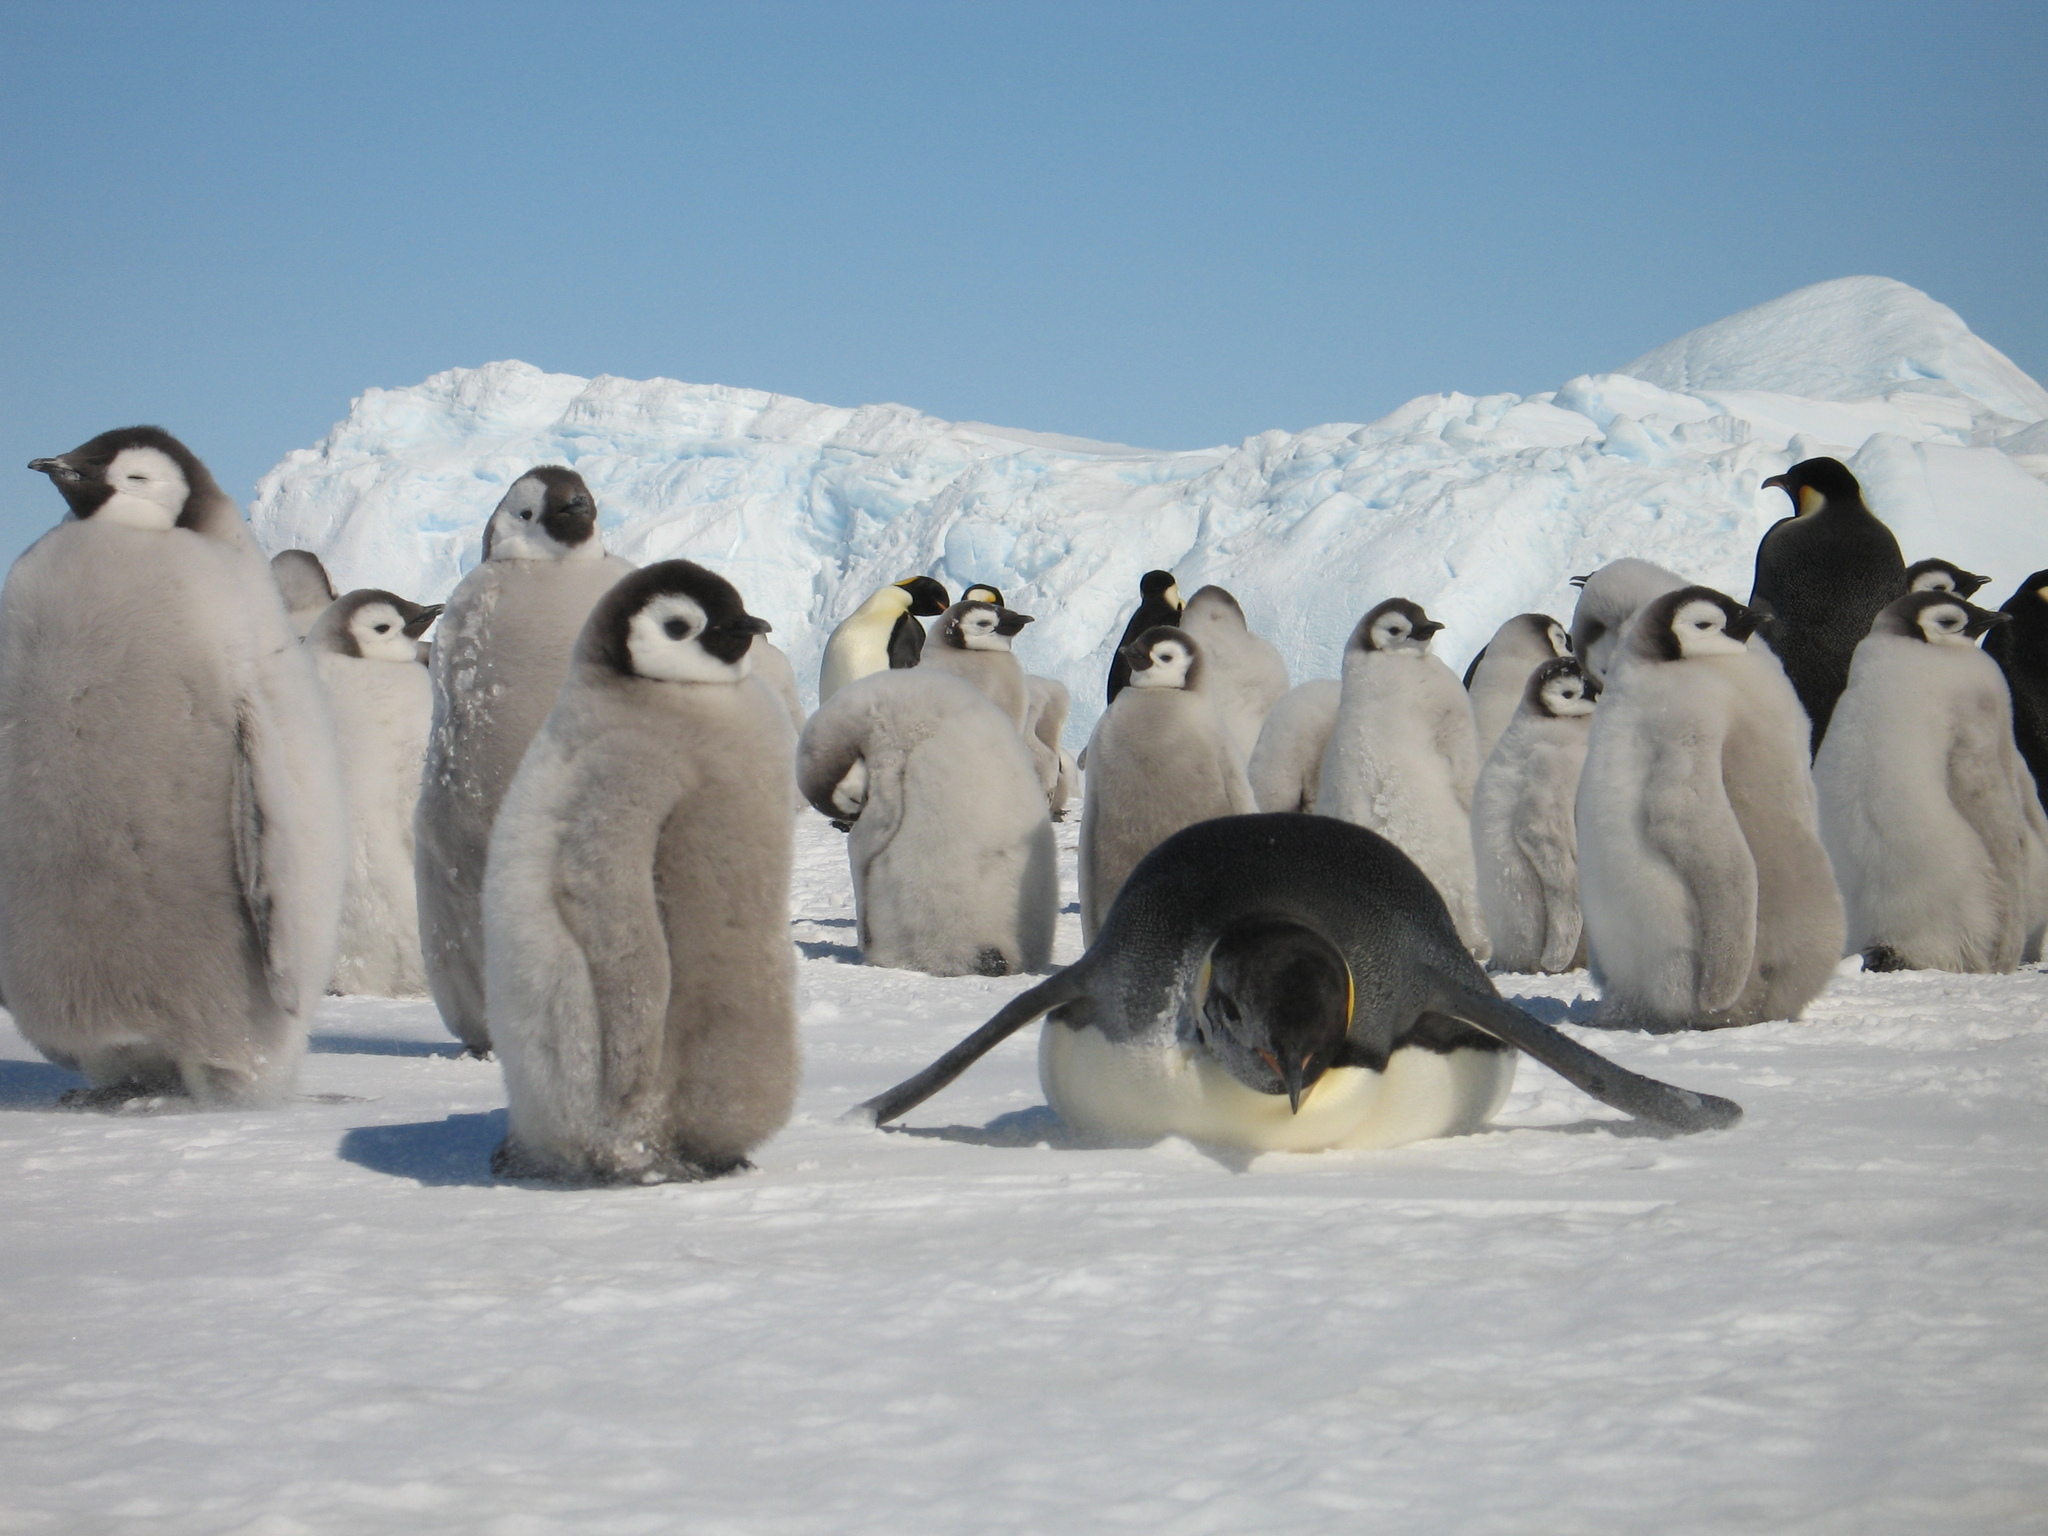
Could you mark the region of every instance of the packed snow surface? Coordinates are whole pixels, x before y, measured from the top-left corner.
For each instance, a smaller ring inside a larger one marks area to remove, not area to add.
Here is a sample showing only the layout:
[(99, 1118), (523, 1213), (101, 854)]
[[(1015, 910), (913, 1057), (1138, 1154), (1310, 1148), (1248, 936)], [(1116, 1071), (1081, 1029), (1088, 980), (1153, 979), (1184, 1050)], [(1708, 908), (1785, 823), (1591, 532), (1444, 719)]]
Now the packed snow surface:
[[(706, 1185), (572, 1192), (493, 1184), (486, 1163), (505, 1121), (498, 1068), (461, 1058), (427, 1004), (329, 999), (295, 1101), (277, 1111), (103, 1116), (52, 1107), (72, 1079), (0, 1028), (0, 1531), (146, 1536), (457, 1533), (1162, 1533), (1696, 1533), (1875, 1536), (2040, 1530), (2048, 1506), (2048, 1307), (2048, 976), (1842, 975), (1804, 1021), (1667, 1039), (1566, 1027), (1629, 1066), (1740, 1100), (1749, 1114), (1731, 1131), (1672, 1141), (1643, 1136), (1526, 1059), (1496, 1129), (1388, 1152), (1232, 1157), (1173, 1140), (1147, 1149), (1070, 1145), (1042, 1103), (1029, 1036), (1007, 1044), (892, 1133), (838, 1125), (843, 1109), (923, 1065), (1027, 983), (889, 972), (855, 964), (843, 838), (808, 815), (800, 838), (793, 937), (803, 955), (806, 1082), (795, 1122), (757, 1154), (758, 1172)], [(1584, 974), (1502, 984), (1549, 1020), (1587, 1015)], [(1069, 892), (1075, 823), (1060, 828)], [(1070, 910), (1058, 956), (1079, 949)]]
[(1063, 680), (1076, 701), (1069, 741), (1078, 748), (1100, 707), (1109, 653), (1148, 568), (1172, 568), (1184, 593), (1214, 581), (1238, 595), (1254, 628), (1278, 644), (1296, 680), (1336, 675), (1342, 642), (1361, 613), (1386, 596), (1409, 596), (1448, 625), (1436, 648), (1459, 669), (1505, 619), (1524, 610), (1569, 615), (1573, 576), (1625, 555), (1644, 557), (1746, 597), (1757, 539), (1790, 505), (1761, 482), (1801, 458), (1827, 453), (1848, 461), (1910, 560), (1937, 554), (1992, 576), (1996, 600), (2048, 559), (2048, 393), (1930, 297), (1885, 278), (1853, 278), (1817, 285), (1693, 332), (1616, 373), (1586, 375), (1539, 395), (1422, 396), (1377, 422), (1262, 433), (1234, 447), (1161, 452), (932, 418), (897, 404), (844, 409), (727, 386), (552, 375), (516, 361), (444, 372), (408, 389), (368, 389), (323, 444), (291, 454), (263, 481), (251, 516), (265, 545), (318, 551), (344, 587), (377, 586), (437, 601), (478, 557), (482, 524), (510, 481), (537, 462), (570, 463), (597, 493), (607, 546), (635, 562), (687, 555), (729, 576), (790, 652), (808, 691), (829, 629), (883, 583), (928, 571), (953, 589), (988, 580), (1036, 619), (1016, 647), (1027, 669)]

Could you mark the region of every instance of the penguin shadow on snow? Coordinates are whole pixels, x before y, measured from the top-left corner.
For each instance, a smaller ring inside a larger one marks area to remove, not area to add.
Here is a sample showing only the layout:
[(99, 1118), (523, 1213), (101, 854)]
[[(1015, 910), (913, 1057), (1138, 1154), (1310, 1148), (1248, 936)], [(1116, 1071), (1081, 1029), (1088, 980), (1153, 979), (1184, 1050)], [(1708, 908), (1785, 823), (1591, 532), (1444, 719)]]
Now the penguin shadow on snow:
[(845, 964), (859, 965), (864, 963), (864, 957), (858, 945), (837, 943), (825, 938), (804, 936), (800, 929), (854, 929), (857, 925), (854, 919), (829, 919), (807, 918), (793, 922), (793, 942), (806, 960), (827, 960)]
[(45, 1111), (72, 1108), (62, 1102), (65, 1096), (87, 1090), (86, 1080), (80, 1075), (48, 1063), (38, 1061), (0, 1060), (0, 1111)]
[(503, 1108), (487, 1112), (452, 1114), (441, 1120), (356, 1127), (344, 1133), (337, 1147), (338, 1158), (369, 1170), (430, 1187), (493, 1185), (500, 1182), (491, 1171), (492, 1152), (505, 1140), (508, 1113)]
[(309, 1054), (333, 1054), (460, 1059), (468, 1053), (458, 1041), (432, 1042), (377, 1036), (324, 1032), (311, 1036), (307, 1047)]
[(1227, 1171), (1243, 1174), (1262, 1153), (1177, 1137), (1154, 1141), (1084, 1135), (1071, 1129), (1048, 1104), (1000, 1114), (985, 1125), (910, 1126), (890, 1123), (877, 1128), (884, 1134), (991, 1147), (1020, 1149), (1042, 1147), (1057, 1151), (1143, 1150), (1169, 1144), (1193, 1151)]

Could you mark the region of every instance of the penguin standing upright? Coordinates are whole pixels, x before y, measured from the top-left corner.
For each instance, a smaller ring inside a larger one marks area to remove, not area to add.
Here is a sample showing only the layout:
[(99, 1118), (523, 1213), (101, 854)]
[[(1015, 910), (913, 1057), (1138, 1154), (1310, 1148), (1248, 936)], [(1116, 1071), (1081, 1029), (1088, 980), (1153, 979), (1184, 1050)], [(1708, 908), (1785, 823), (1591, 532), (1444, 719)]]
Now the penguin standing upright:
[(1592, 967), (1604, 990), (1600, 1024), (1665, 1033), (1794, 1018), (1825, 987), (1842, 952), (1844, 911), (1819, 834), (1808, 754), (1808, 722), (1775, 656), (1745, 643), (1761, 616), (1718, 591), (1696, 585), (1663, 595), (1638, 614), (1594, 716), (1576, 802), (1580, 902)]
[(2048, 570), (2040, 570), (2027, 577), (1999, 609), (2011, 622), (1996, 626), (1985, 637), (1982, 648), (1999, 664), (2009, 688), (2016, 745), (2034, 780), (2037, 797), (2048, 802)]
[(824, 649), (819, 677), (819, 702), (821, 706), (845, 685), (878, 671), (918, 666), (927, 636), (918, 618), (941, 615), (950, 604), (945, 587), (930, 576), (914, 576), (878, 589), (832, 631)]
[(1259, 810), (1266, 812), (1314, 812), (1317, 808), (1322, 763), (1341, 703), (1342, 683), (1337, 679), (1313, 679), (1292, 689), (1267, 715), (1248, 766), (1248, 777)]
[(1232, 742), (1207, 693), (1202, 651), (1184, 631), (1164, 625), (1146, 632), (1129, 646), (1130, 684), (1099, 719), (1088, 745), (1088, 789), (1083, 802), (1078, 861), (1080, 915), (1084, 939), (1092, 941), (1131, 868), (1166, 837), (1195, 822), (1252, 811), (1256, 806)]
[(1987, 576), (1966, 571), (1952, 562), (1937, 557), (1918, 561), (1907, 567), (1904, 574), (1907, 592), (1944, 591), (1963, 598), (1971, 597), (1990, 580)]
[(1184, 607), (1174, 576), (1170, 571), (1154, 570), (1144, 574), (1140, 581), (1140, 602), (1127, 623), (1110, 660), (1106, 702), (1113, 703), (1119, 693), (1129, 682), (1130, 668), (1125, 649), (1155, 627), (1177, 625)]
[(334, 601), (305, 637), (334, 719), (349, 820), (349, 858), (332, 986), (336, 992), (412, 998), (427, 993), (416, 900), (414, 819), (433, 710), (433, 689), (427, 670), (418, 660), (417, 643), (442, 611), (440, 604), (423, 607), (386, 591), (362, 588)]
[(305, 636), (337, 596), (325, 567), (316, 554), (304, 550), (288, 549), (271, 558), (270, 567), (284, 600), (294, 632), (301, 637)]
[(1651, 562), (1630, 557), (1614, 561), (1588, 575), (1571, 579), (1580, 590), (1570, 628), (1571, 648), (1597, 679), (1604, 679), (1636, 613), (1654, 598), (1688, 585), (1687, 579)]
[(1558, 973), (1583, 964), (1582, 922), (1578, 899), (1577, 844), (1574, 803), (1600, 685), (1577, 658), (1566, 656), (1543, 663), (1527, 678), (1523, 702), (1479, 772), (1474, 794), (1472, 828), (1478, 898), (1487, 923), (1494, 967), (1502, 971)]
[(1478, 760), (1484, 763), (1524, 700), (1530, 676), (1539, 666), (1571, 653), (1571, 642), (1563, 627), (1545, 614), (1526, 613), (1507, 620), (1471, 662), (1463, 679), (1474, 714)]
[(1076, 787), (1079, 772), (1072, 755), (1065, 749), (1062, 738), (1071, 705), (1066, 687), (1055, 680), (1027, 674), (1028, 702), (1023, 734), (1032, 753), (1053, 821), (1064, 820), (1065, 809)]
[(159, 427), (114, 430), (30, 467), (50, 476), (72, 513), (15, 561), (0, 601), (0, 988), (23, 1036), (53, 1062), (78, 1071), (109, 1097), (180, 1091), (207, 1101), (265, 1101), (288, 1089), (333, 964), (346, 837), (333, 733), (310, 657), (293, 633), (276, 583), (239, 512), (195, 455)]
[(1759, 631), (1778, 657), (1811, 722), (1812, 749), (1816, 752), (1825, 735), (1836, 699), (1846, 684), (1851, 657), (1879, 613), (1906, 590), (1904, 561), (1893, 533), (1865, 506), (1856, 477), (1838, 460), (1824, 457), (1805, 460), (1763, 484), (1783, 489), (1793, 502), (1794, 515), (1771, 526), (1758, 545), (1750, 605), (1769, 611)]
[(580, 475), (560, 466), (540, 466), (519, 477), (500, 500), (484, 530), (482, 562), (458, 584), (439, 623), (433, 657), (434, 718), (415, 821), (415, 865), (423, 957), (431, 990), (448, 1029), (476, 1056), (491, 1049), (485, 1013), (482, 889), (492, 823), (529, 744), (547, 716), (568, 672), (581, 628), (596, 602), (634, 566), (606, 554), (598, 537), (596, 504)]
[(747, 1167), (747, 1155), (785, 1123), (797, 1093), (796, 976), (787, 923), (793, 832), (792, 730), (771, 692), (747, 686), (751, 646), (766, 628), (726, 580), (689, 561), (669, 560), (626, 575), (596, 606), (577, 643), (574, 666), (505, 799), (492, 834), (484, 901), (490, 1025), (508, 1087), (507, 1136), (492, 1165), (504, 1176), (638, 1184), (712, 1177)]
[(1286, 663), (1275, 646), (1250, 630), (1237, 599), (1225, 589), (1212, 585), (1201, 588), (1188, 600), (1178, 625), (1201, 649), (1207, 690), (1243, 764), (1248, 764), (1267, 715), (1291, 689)]
[(2013, 739), (2007, 687), (1995, 661), (1977, 649), (1974, 639), (2004, 619), (1939, 589), (1908, 594), (1886, 608), (1854, 655), (1848, 682), (1814, 766), (1821, 834), (1845, 903), (1848, 950), (1863, 954), (1867, 970), (1936, 969), (1963, 972), (2009, 972), (2023, 959), (2037, 958), (2048, 909), (2041, 886), (2048, 869), (2048, 824)]
[(1470, 818), (1478, 767), (1473, 719), (1468, 698), (1456, 675), (1430, 651), (1431, 637), (1443, 628), (1410, 600), (1396, 598), (1380, 603), (1360, 620), (1346, 646), (1340, 707), (1320, 772), (1316, 813), (1362, 825), (1391, 839), (1435, 882), (1470, 952), (1483, 964), (1490, 952), (1484, 917), (1478, 904)]
[(948, 608), (934, 625), (932, 642), (919, 665), (956, 675), (980, 689), (1008, 716), (1021, 733), (1025, 728), (1029, 710), (1029, 690), (1023, 668), (1011, 650), (1012, 640), (1034, 618), (987, 602), (963, 601)]

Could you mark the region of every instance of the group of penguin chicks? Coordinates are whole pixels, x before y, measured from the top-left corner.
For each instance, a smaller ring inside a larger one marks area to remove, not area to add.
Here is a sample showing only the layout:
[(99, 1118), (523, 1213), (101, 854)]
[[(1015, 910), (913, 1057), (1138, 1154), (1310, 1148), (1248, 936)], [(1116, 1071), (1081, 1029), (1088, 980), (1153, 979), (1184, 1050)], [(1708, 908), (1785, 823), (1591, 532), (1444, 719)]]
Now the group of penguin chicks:
[[(883, 588), (833, 633), (808, 721), (788, 661), (728, 581), (687, 560), (636, 567), (604, 552), (588, 486), (560, 465), (521, 475), (489, 515), (480, 561), (439, 609), (373, 589), (336, 596), (310, 554), (265, 559), (202, 463), (160, 428), (126, 428), (40, 461), (71, 513), (15, 563), (0, 607), (0, 989), (26, 1039), (109, 1102), (179, 1091), (208, 1102), (272, 1100), (289, 1088), (322, 992), (430, 993), (455, 1036), (503, 1064), (510, 1111), (499, 1173), (571, 1182), (656, 1182), (729, 1173), (788, 1118), (797, 1086), (796, 972), (786, 921), (797, 793), (846, 829), (864, 956), (943, 975), (1044, 970), (1059, 898), (1051, 830), (1085, 765), (1080, 895), (1087, 954), (1023, 994), (927, 1072), (861, 1108), (875, 1122), (904, 1113), (1007, 1034), (1044, 1015), (1040, 1070), (1053, 1107), (1082, 1134), (1197, 1137), (1253, 1148), (1387, 1145), (1482, 1124), (1525, 1049), (1604, 1101), (1676, 1130), (1732, 1123), (1737, 1106), (1626, 1073), (1500, 999), (1480, 962), (1562, 968), (1589, 950), (1614, 1022), (1675, 1029), (1794, 1015), (1823, 983), (1843, 940), (1830, 854), (1873, 963), (2002, 970), (2039, 942), (2044, 834), (1995, 667), (1968, 643), (1990, 620), (1957, 590), (1893, 598), (1839, 557), (1800, 546), (1801, 529), (1875, 525), (1840, 465), (1813, 460), (1781, 478), (1799, 513), (1765, 538), (1754, 605), (1772, 600), (1771, 651), (1748, 639), (1762, 611), (1626, 560), (1586, 580), (1570, 648), (1557, 625), (1524, 617), (1497, 635), (1462, 687), (1427, 651), (1438, 625), (1398, 598), (1368, 612), (1346, 649), (1343, 679), (1299, 687), (1219, 587), (1188, 600), (1154, 572), (1111, 665), (1110, 702), (1079, 764), (1061, 746), (1065, 690), (1024, 673), (1010, 642), (1031, 620), (979, 586), (954, 605), (928, 576)], [(1855, 659), (1814, 663), (1868, 595), (1882, 611)], [(1912, 766), (1957, 779), (1938, 829), (1906, 783)], [(1954, 724), (1898, 741), (1887, 688)], [(1805, 753), (1833, 712), (1817, 829)], [(1945, 892), (1956, 941), (1943, 949), (1914, 926)], [(1982, 875), (1950, 846), (1967, 831), (1987, 846)]]

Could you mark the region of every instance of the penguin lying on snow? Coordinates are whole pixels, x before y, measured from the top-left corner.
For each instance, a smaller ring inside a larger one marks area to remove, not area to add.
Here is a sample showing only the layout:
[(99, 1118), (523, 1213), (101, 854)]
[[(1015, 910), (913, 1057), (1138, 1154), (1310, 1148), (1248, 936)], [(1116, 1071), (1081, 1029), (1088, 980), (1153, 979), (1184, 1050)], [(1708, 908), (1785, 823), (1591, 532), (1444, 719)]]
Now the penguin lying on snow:
[(945, 587), (930, 576), (915, 576), (878, 589), (832, 631), (825, 645), (819, 679), (819, 702), (822, 707), (842, 686), (879, 671), (911, 668), (919, 664), (926, 637), (918, 618), (938, 616), (948, 608), (949, 600)]
[(1005, 1037), (1044, 1014), (1039, 1074), (1051, 1105), (1075, 1131), (1112, 1140), (1149, 1140), (1172, 1134), (1255, 1151), (1389, 1146), (1474, 1129), (1494, 1113), (1512, 1083), (1519, 1048), (1600, 1101), (1676, 1132), (1726, 1127), (1741, 1117), (1739, 1105), (1634, 1075), (1503, 1001), (1469, 955), (1430, 881), (1390, 842), (1364, 829), (1311, 817), (1269, 813), (1203, 822), (1166, 840), (1135, 869), (1084, 957), (1011, 1001), (992, 1020), (915, 1077), (862, 1105), (849, 1117), (882, 1124), (934, 1095)]

